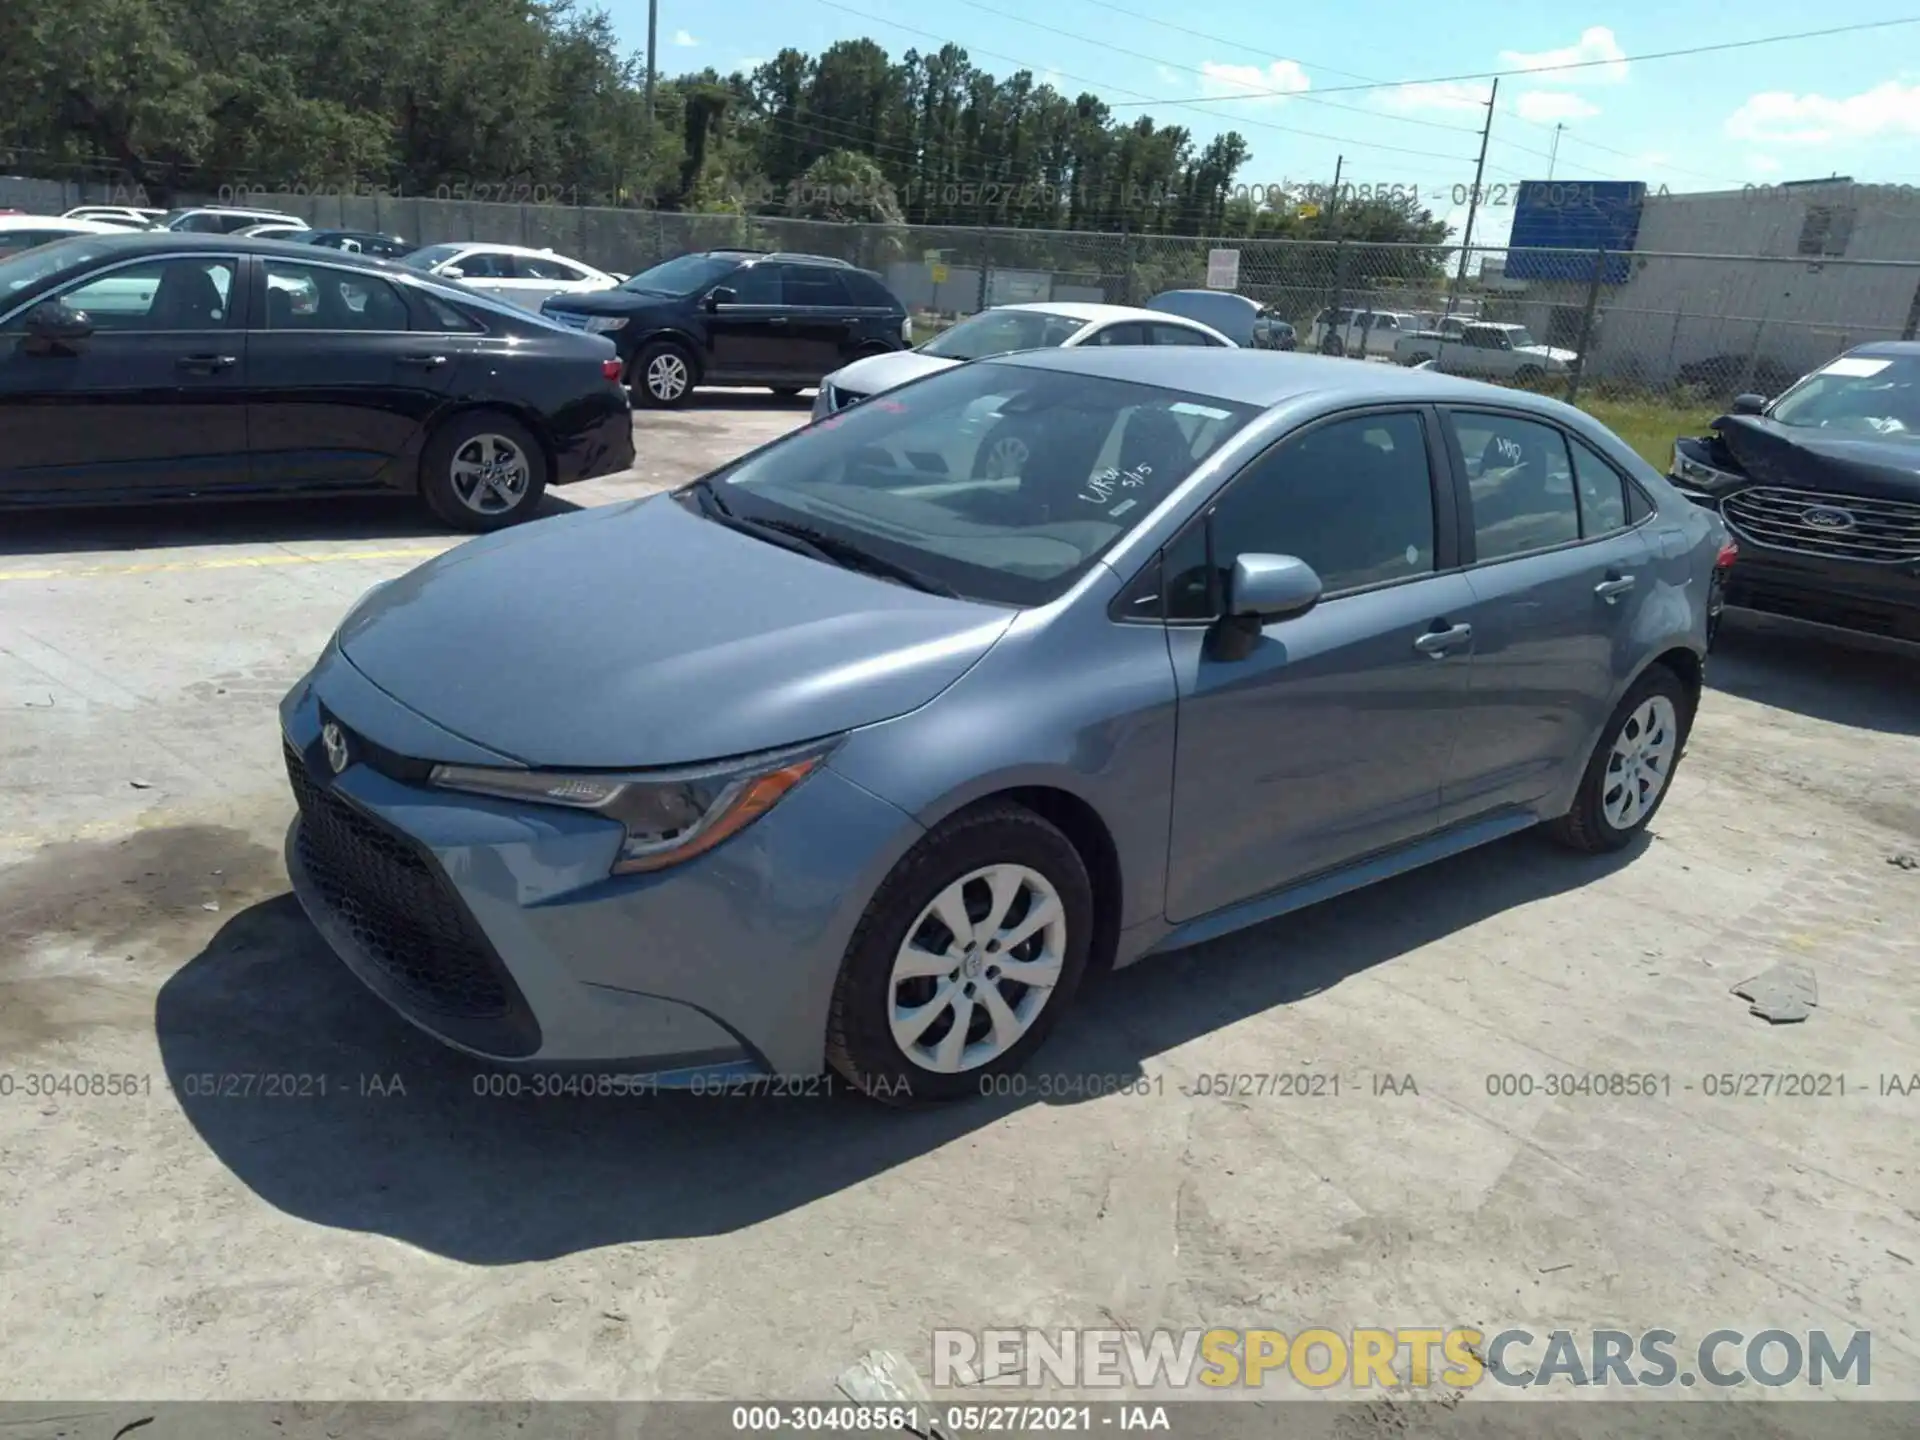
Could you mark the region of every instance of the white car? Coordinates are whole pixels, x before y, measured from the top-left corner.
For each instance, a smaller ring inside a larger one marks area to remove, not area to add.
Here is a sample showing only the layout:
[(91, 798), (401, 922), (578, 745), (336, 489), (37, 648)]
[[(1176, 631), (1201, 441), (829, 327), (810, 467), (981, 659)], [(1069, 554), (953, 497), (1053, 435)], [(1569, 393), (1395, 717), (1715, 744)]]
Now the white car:
[(0, 259), (30, 248), (79, 235), (95, 234), (122, 235), (130, 233), (128, 226), (97, 220), (62, 217), (23, 215), (0, 215)]
[(1036, 302), (991, 308), (965, 319), (916, 349), (891, 352), (858, 360), (825, 377), (812, 408), (815, 421), (872, 395), (957, 364), (1021, 350), (1096, 345), (1159, 345), (1238, 348), (1225, 334), (1202, 323), (1163, 311), (1108, 304), (1071, 302)]
[(194, 233), (229, 234), (262, 224), (281, 224), (297, 229), (309, 228), (306, 222), (296, 215), (280, 212), (220, 206), (205, 206), (180, 209), (166, 213), (160, 228), (176, 231)]
[(269, 222), (245, 227), (235, 232), (239, 237), (265, 239), (286, 239), (310, 233), (312, 228), (303, 223)]
[(167, 211), (127, 206), (97, 205), (83, 205), (65, 212), (62, 218), (98, 221), (119, 225), (131, 229), (158, 229)]
[(488, 243), (460, 242), (426, 246), (403, 257), (399, 262), (537, 312), (544, 301), (555, 296), (588, 293), (612, 289), (620, 283), (620, 278), (548, 250)]

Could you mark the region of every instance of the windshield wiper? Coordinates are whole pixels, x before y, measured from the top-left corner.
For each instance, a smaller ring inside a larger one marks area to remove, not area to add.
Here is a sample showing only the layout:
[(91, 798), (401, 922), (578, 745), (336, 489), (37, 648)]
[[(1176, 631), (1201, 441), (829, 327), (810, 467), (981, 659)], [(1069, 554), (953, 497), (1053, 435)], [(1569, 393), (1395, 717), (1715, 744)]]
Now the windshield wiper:
[(957, 590), (926, 574), (875, 554), (856, 544), (805, 525), (782, 520), (762, 520), (753, 522), (756, 527), (775, 531), (810, 547), (817, 555), (841, 566), (895, 581), (926, 593), (957, 599), (962, 598)]

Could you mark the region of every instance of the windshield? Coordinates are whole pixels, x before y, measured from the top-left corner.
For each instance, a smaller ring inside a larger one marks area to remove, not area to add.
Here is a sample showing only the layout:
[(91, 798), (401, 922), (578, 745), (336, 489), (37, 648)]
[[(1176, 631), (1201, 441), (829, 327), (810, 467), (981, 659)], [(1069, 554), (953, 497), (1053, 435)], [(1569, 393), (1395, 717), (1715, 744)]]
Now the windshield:
[(1523, 327), (1513, 327), (1505, 331), (1509, 343), (1515, 348), (1530, 347), (1537, 344), (1530, 333)]
[(741, 520), (799, 525), (923, 576), (967, 598), (1023, 606), (1043, 604), (1063, 593), (1219, 446), (1260, 412), (1256, 409), (1151, 386), (1012, 364), (987, 363), (950, 368), (815, 423), (745, 458), (715, 479), (725, 503)]
[(1920, 359), (1901, 357), (1845, 356), (1816, 371), (1784, 395), (1767, 414), (1775, 422), (1798, 428), (1816, 428), (1912, 440), (1920, 436)]
[(1059, 347), (1089, 324), (1083, 319), (1037, 311), (1004, 309), (985, 311), (953, 326), (919, 348), (921, 353), (943, 359), (970, 361), (1022, 350)]
[(688, 254), (659, 264), (631, 277), (619, 286), (620, 290), (683, 297), (700, 292), (730, 274), (742, 264), (741, 257)]
[(61, 270), (90, 261), (105, 252), (96, 242), (104, 237), (83, 235), (55, 241), (18, 252), (0, 261), (0, 300), (39, 282)]

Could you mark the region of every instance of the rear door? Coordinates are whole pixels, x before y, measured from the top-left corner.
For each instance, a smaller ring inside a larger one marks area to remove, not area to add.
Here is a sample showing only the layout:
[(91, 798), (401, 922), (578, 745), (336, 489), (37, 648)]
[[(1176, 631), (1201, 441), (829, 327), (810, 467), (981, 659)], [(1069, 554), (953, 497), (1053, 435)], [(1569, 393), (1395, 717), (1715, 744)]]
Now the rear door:
[(1527, 805), (1552, 791), (1584, 757), (1591, 737), (1607, 717), (1618, 678), (1633, 661), (1635, 624), (1645, 605), (1658, 603), (1640, 513), (1629, 501), (1626, 478), (1575, 437), (1523, 412), (1454, 407), (1442, 413), (1460, 501), (1459, 523), (1473, 600), (1470, 616), (1475, 649), (1467, 719), (1454, 750), (1443, 805), (1450, 820), (1507, 804)]
[(254, 282), (255, 325), (248, 337), (248, 429), (254, 484), (266, 488), (411, 488), (425, 425), (446, 401), (474, 335), (472, 324), (413, 287), (398, 286), (376, 273), (320, 261), (291, 261), (258, 258)]
[(246, 296), (238, 255), (201, 254), (124, 263), (90, 273), (53, 297), (91, 318), (93, 334), (64, 353), (47, 353), (26, 335), (24, 308), (0, 321), (0, 492), (12, 499), (66, 495), (83, 498), (194, 493), (243, 484), (247, 475), (244, 306)]
[(785, 298), (794, 339), (792, 354), (800, 372), (795, 377), (812, 384), (851, 359), (860, 338), (859, 305), (842, 271), (836, 267), (790, 264), (783, 266)]

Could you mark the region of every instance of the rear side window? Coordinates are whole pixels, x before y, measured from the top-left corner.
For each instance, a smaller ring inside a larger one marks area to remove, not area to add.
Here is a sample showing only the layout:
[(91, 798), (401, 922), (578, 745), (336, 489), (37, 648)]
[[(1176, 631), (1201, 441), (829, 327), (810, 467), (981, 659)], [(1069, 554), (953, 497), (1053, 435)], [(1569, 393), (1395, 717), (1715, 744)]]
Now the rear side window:
[(841, 277), (849, 289), (853, 302), (859, 306), (894, 310), (905, 309), (879, 277), (867, 271), (852, 270), (841, 273)]
[(522, 256), (515, 259), (516, 272), (520, 278), (554, 282), (579, 282), (588, 279), (586, 273), (569, 264), (554, 257)]
[(405, 286), (404, 292), (412, 304), (418, 318), (413, 328), (436, 333), (483, 333), (483, 327), (447, 302), (421, 287)]
[(798, 306), (825, 307), (845, 307), (853, 302), (840, 271), (808, 266), (787, 266), (785, 277), (785, 296), (787, 304)]
[(1583, 537), (1604, 535), (1625, 528), (1630, 522), (1630, 507), (1625, 480), (1614, 468), (1581, 441), (1569, 438), (1578, 495)]

